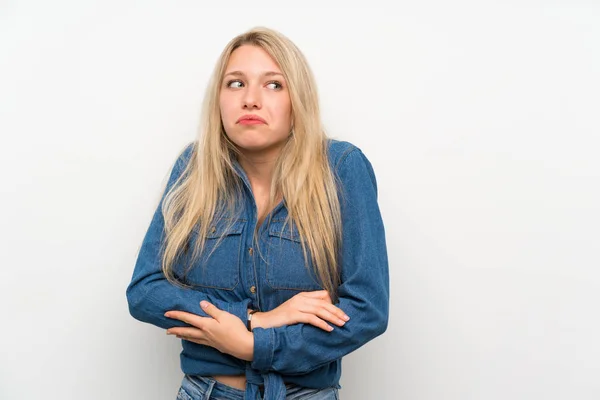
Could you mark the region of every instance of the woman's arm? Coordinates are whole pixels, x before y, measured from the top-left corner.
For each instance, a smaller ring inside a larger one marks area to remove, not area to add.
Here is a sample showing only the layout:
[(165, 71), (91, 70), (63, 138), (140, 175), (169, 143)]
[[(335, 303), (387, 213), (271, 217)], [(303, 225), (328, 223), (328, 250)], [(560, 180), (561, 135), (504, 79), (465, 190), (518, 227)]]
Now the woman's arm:
[(171, 172), (167, 185), (144, 238), (140, 249), (131, 280), (126, 291), (130, 314), (138, 320), (158, 326), (165, 329), (178, 326), (190, 326), (184, 322), (165, 317), (165, 311), (180, 310), (206, 317), (207, 315), (200, 306), (200, 301), (206, 300), (215, 305), (220, 309), (235, 315), (245, 322), (247, 317), (247, 310), (250, 303), (250, 299), (238, 302), (224, 302), (198, 291), (179, 287), (172, 284), (167, 280), (162, 271), (160, 246), (164, 240), (164, 221), (161, 208), (165, 195), (179, 177), (189, 161), (194, 144), (190, 143), (179, 156)]
[(371, 164), (359, 149), (352, 149), (340, 163), (339, 174), (342, 184), (340, 197), (343, 223), (342, 252), (340, 262), (342, 270), (342, 284), (338, 287), (339, 303), (335, 305), (351, 318), (344, 325), (328, 332), (308, 324), (299, 324), (266, 329), (258, 328), (254, 329), (254, 346), (252, 367), (262, 372), (275, 371), (284, 374), (303, 374), (346, 355), (383, 333), (387, 329), (389, 300), (389, 280), (388, 263), (384, 227), (377, 201), (377, 187), (374, 173)]
[(326, 331), (330, 331), (334, 329), (330, 324), (341, 326), (350, 319), (342, 310), (333, 305), (328, 292), (323, 290), (309, 292), (300, 292), (276, 308), (266, 312), (256, 312), (251, 321), (251, 328), (273, 328), (301, 323), (310, 324)]

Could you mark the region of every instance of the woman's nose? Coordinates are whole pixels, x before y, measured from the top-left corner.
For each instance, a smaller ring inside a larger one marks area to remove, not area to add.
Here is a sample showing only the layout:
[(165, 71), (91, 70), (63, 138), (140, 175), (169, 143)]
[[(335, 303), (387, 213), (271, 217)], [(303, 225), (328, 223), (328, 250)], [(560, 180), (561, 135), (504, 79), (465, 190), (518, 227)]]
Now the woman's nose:
[(255, 86), (248, 86), (245, 92), (242, 100), (243, 102), (243, 108), (247, 109), (252, 108), (261, 109), (260, 89)]

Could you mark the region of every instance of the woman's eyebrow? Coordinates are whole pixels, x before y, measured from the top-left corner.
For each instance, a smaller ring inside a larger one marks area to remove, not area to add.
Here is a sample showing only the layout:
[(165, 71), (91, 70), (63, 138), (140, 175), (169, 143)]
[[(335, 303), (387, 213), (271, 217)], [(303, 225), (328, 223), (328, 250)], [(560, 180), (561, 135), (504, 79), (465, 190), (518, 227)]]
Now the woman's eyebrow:
[[(234, 71), (231, 71), (224, 74), (224, 77), (229, 75), (245, 77), (245, 74), (241, 71), (236, 71), (238, 70)], [(273, 76), (277, 75), (282, 76), (284, 75), (280, 72), (274, 71), (267, 71), (262, 74), (262, 76)]]

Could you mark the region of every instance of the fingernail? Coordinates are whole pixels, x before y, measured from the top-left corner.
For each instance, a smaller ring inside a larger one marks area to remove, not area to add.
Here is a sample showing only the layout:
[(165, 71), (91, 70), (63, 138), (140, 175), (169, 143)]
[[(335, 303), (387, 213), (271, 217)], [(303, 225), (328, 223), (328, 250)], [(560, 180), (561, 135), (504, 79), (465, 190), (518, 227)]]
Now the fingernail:
[(169, 312), (167, 312), (163, 315), (166, 317), (170, 317), (170, 316)]
[(349, 316), (345, 315), (344, 314), (343, 318), (346, 322), (347, 321), (350, 319)]
[(329, 330), (330, 332), (334, 330), (335, 329), (331, 326), (329, 326)]
[(206, 308), (208, 307), (208, 303), (205, 301), (201, 301), (200, 305), (202, 308)]
[(345, 324), (345, 321), (341, 320), (338, 320), (338, 324), (343, 325)]
[(172, 335), (172, 333), (167, 330), (166, 333), (168, 335)]

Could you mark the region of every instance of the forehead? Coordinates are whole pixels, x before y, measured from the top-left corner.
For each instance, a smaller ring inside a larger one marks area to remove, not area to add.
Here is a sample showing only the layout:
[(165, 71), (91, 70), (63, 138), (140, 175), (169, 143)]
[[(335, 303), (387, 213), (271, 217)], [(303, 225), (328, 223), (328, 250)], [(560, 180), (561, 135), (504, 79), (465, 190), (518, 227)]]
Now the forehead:
[(232, 52), (228, 61), (225, 71), (226, 74), (232, 71), (240, 71), (246, 74), (261, 74), (268, 71), (281, 72), (280, 68), (272, 57), (264, 50), (258, 46), (248, 45), (242, 45)]

